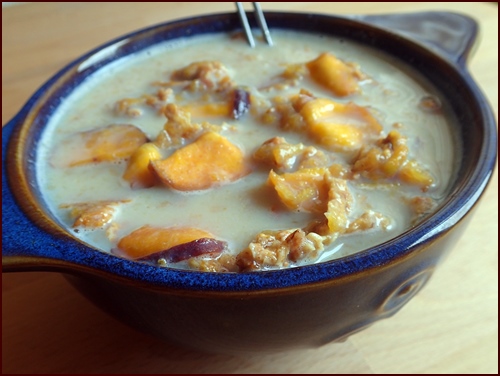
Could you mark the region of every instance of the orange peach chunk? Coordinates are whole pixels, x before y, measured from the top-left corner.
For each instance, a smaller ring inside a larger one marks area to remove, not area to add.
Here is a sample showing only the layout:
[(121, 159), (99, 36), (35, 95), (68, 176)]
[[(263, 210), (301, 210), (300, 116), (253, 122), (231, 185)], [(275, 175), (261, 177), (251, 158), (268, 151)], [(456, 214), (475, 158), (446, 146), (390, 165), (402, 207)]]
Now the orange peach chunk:
[(322, 123), (313, 123), (309, 128), (309, 132), (317, 139), (318, 143), (330, 149), (352, 149), (357, 147), (362, 142), (362, 132), (353, 125), (321, 122)]
[(254, 160), (267, 164), (278, 170), (291, 170), (294, 166), (299, 155), (304, 152), (305, 146), (302, 144), (290, 144), (282, 137), (275, 137), (266, 141), (254, 152), (253, 156)]
[(433, 177), (422, 167), (414, 160), (408, 160), (409, 151), (406, 138), (396, 131), (392, 131), (384, 138), (379, 140), (373, 147), (362, 149), (354, 162), (352, 169), (353, 174), (359, 173), (363, 176), (370, 179), (375, 180), (387, 178), (400, 180), (402, 182), (420, 187), (422, 191), (426, 191), (431, 187), (434, 182)]
[(112, 220), (116, 210), (116, 206), (122, 203), (128, 202), (130, 200), (113, 201), (107, 200), (109, 201), (100, 201), (80, 203), (68, 204), (61, 205), (60, 208), (65, 209), (70, 209), (70, 216), (74, 219), (73, 228), (81, 227), (89, 229), (101, 228), (107, 224)]
[(216, 102), (202, 103), (198, 102), (190, 103), (181, 106), (181, 110), (188, 112), (192, 118), (223, 117), (230, 117), (234, 119), (238, 119), (248, 111), (250, 106), (250, 95), (246, 90), (236, 88), (230, 93), (232, 94), (226, 96), (227, 101), (221, 102)]
[(145, 225), (125, 236), (117, 244), (118, 249), (113, 252), (132, 259), (139, 259), (158, 252), (170, 249), (173, 247), (200, 239), (214, 239), (213, 235), (206, 231), (200, 229), (188, 227), (170, 227), (164, 228)]
[(199, 123), (192, 122), (189, 108), (184, 108), (172, 103), (169, 103), (163, 107), (163, 113), (167, 119), (167, 121), (154, 142), (159, 148), (168, 148), (172, 146), (182, 145), (198, 137), (203, 133), (207, 131), (215, 131), (221, 128), (220, 127), (207, 122)]
[(231, 115), (231, 107), (229, 103), (225, 103), (192, 103), (182, 106), (182, 109), (190, 113), (192, 117), (228, 117)]
[(153, 186), (157, 180), (156, 175), (149, 169), (150, 161), (157, 160), (161, 158), (160, 150), (152, 143), (148, 142), (140, 146), (131, 156), (128, 162), (127, 167), (124, 173), (123, 178), (130, 183), (131, 188), (147, 188)]
[(330, 188), (328, 192), (328, 210), (324, 213), (327, 220), (328, 228), (331, 233), (344, 233), (349, 223), (348, 218), (351, 208), (353, 202), (353, 198), (348, 188), (346, 180), (334, 178), (329, 181), (330, 185)]
[(98, 162), (110, 162), (128, 158), (137, 148), (147, 141), (146, 135), (138, 128), (129, 124), (113, 124), (105, 127), (79, 133), (70, 136), (57, 146), (51, 157), (51, 164), (56, 167), (70, 167)]
[(308, 101), (301, 107), (300, 112), (306, 122), (308, 134), (320, 144), (332, 150), (353, 150), (359, 148), (370, 136), (377, 135), (383, 130), (382, 126), (365, 107), (359, 106), (351, 102), (346, 104), (340, 103), (324, 98), (317, 98)]
[(434, 182), (434, 180), (432, 176), (414, 161), (409, 161), (400, 169), (399, 173), (399, 177), (403, 182), (420, 187), (423, 192), (427, 191), (431, 187)]
[(308, 169), (302, 169), (294, 172), (277, 175), (272, 169), (269, 175), (269, 181), (276, 191), (281, 201), (291, 210), (303, 211), (319, 213), (325, 212), (328, 199), (329, 184), (327, 176), (329, 170), (325, 168), (312, 168)]
[(151, 166), (164, 184), (174, 189), (182, 191), (187, 191), (204, 190), (216, 186), (234, 181), (246, 175), (249, 171), (245, 161), (245, 157), (243, 152), (239, 148), (224, 137), (214, 132), (207, 132), (201, 136), (194, 142), (176, 151), (169, 157), (163, 160), (151, 161)]
[(332, 91), (335, 95), (343, 97), (351, 95), (359, 91), (358, 81), (360, 77), (359, 71), (353, 67), (353, 66), (342, 61), (333, 55), (328, 53), (322, 53), (319, 57), (307, 63), (306, 66), (309, 70), (311, 76), (316, 82)]

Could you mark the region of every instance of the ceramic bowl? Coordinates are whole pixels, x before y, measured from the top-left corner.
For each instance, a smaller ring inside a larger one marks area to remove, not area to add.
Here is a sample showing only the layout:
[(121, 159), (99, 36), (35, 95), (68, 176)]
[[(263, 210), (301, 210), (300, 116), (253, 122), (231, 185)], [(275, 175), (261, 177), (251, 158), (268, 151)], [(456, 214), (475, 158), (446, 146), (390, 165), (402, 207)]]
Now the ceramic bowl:
[(247, 273), (207, 273), (167, 269), (123, 259), (86, 246), (60, 227), (47, 209), (37, 184), (35, 165), (37, 146), (49, 118), (62, 101), (90, 75), (117, 59), (162, 41), (190, 35), (242, 29), (237, 14), (218, 14), (175, 21), (131, 33), (108, 43), (79, 58), (60, 71), (38, 90), (2, 131), (2, 272), (47, 271), (61, 272), (85, 296), (111, 315), (136, 328), (170, 342), (204, 351), (223, 353), (240, 353), (316, 347), (334, 341), (341, 341), (379, 320), (392, 316), (423, 287), (454, 244), (466, 225), (495, 168), (497, 140), (495, 119), (486, 99), (466, 69), (466, 62), (476, 39), (477, 25), (472, 19), (459, 14), (434, 12), (430, 13), (344, 17), (310, 14), (268, 12), (266, 16), (269, 27), (321, 32), (354, 40), (386, 52), (423, 73), (447, 99), (458, 120), (455, 131), (466, 146), (459, 162), (459, 173), (450, 194), (436, 213), (396, 238), (353, 255), (332, 261), (282, 270)]

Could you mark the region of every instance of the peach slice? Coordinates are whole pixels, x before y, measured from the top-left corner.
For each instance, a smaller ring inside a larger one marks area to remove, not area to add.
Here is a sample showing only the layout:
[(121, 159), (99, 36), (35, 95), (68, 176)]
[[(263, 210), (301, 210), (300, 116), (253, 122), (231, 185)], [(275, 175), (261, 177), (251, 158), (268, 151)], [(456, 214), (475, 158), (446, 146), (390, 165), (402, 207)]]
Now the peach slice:
[(192, 103), (182, 106), (181, 105), (181, 109), (190, 113), (193, 118), (208, 117), (230, 117), (232, 109), (229, 103), (219, 102), (215, 103)]
[(387, 179), (395, 179), (408, 184), (420, 187), (422, 191), (426, 191), (431, 187), (434, 182), (433, 177), (421, 166), (414, 160), (408, 160), (409, 150), (407, 144), (407, 139), (398, 132), (393, 130), (384, 138), (378, 140), (376, 144), (372, 147), (363, 148), (360, 152), (353, 164), (352, 173), (358, 173), (367, 178), (372, 180)]
[(357, 93), (359, 90), (358, 81), (360, 77), (360, 72), (351, 65), (347, 64), (331, 54), (327, 53), (323, 53), (315, 59), (307, 63), (306, 64), (311, 76), (316, 82), (332, 91), (336, 95), (342, 97), (348, 96)]
[(128, 158), (137, 148), (147, 141), (146, 135), (138, 128), (133, 125), (127, 124), (113, 124), (108, 126), (88, 131), (77, 133), (68, 137), (60, 144), (56, 148), (51, 157), (51, 164), (56, 167), (70, 167), (99, 162), (110, 162)]
[(308, 169), (302, 169), (294, 172), (277, 175), (272, 169), (269, 174), (269, 181), (276, 191), (282, 202), (291, 210), (304, 211), (318, 213), (323, 213), (326, 209), (328, 198), (329, 184), (327, 176), (328, 172), (328, 168), (312, 168)]
[(188, 227), (157, 227), (145, 225), (132, 232), (124, 237), (118, 242), (117, 247), (113, 252), (131, 259), (143, 259), (159, 252), (165, 251), (181, 245), (202, 239), (211, 239), (215, 240), (213, 235), (206, 231), (200, 229)]
[(291, 170), (294, 166), (298, 156), (307, 148), (302, 144), (290, 144), (282, 137), (274, 137), (264, 142), (254, 153), (253, 158), (255, 161), (267, 164), (278, 170)]
[(150, 161), (159, 159), (162, 157), (159, 149), (152, 143), (148, 142), (140, 146), (131, 156), (128, 162), (127, 167), (122, 177), (131, 184), (130, 185), (133, 189), (138, 188), (147, 188), (155, 185), (157, 178), (153, 171), (150, 170)]
[(328, 209), (324, 214), (327, 220), (328, 228), (331, 233), (341, 233), (345, 232), (349, 223), (348, 214), (350, 213), (353, 202), (353, 198), (348, 188), (346, 180), (334, 178), (329, 181), (330, 185), (328, 195)]
[(300, 112), (306, 122), (308, 134), (320, 144), (331, 150), (353, 150), (359, 148), (368, 137), (379, 134), (383, 129), (382, 125), (374, 118), (367, 108), (355, 104), (351, 102), (346, 104), (340, 103), (324, 98), (318, 98), (308, 101), (301, 107)]
[(155, 262), (161, 265), (165, 265), (168, 263), (176, 263), (185, 260), (194, 258), (203, 255), (205, 256), (210, 255), (211, 257), (220, 255), (227, 247), (227, 242), (222, 241), (211, 238), (202, 238), (177, 245), (165, 250), (136, 259), (138, 261), (150, 261)]
[(413, 185), (420, 187), (423, 192), (427, 191), (433, 184), (434, 180), (432, 176), (417, 163), (416, 161), (412, 160), (405, 164), (399, 171), (399, 178), (404, 182), (408, 184)]
[(226, 138), (214, 132), (207, 132), (201, 136), (194, 142), (184, 147), (179, 149), (166, 159), (162, 160), (151, 161), (151, 166), (164, 184), (174, 189), (182, 191), (187, 191), (204, 190), (216, 186), (234, 181), (244, 176), (249, 172), (243, 152)]
[[(193, 140), (200, 136), (203, 133), (209, 131), (218, 131), (221, 127), (207, 122), (197, 123), (191, 121), (191, 110), (194, 112), (198, 111), (196, 108), (204, 105), (193, 105), (194, 107), (190, 109), (189, 105), (182, 107), (172, 103), (169, 103), (163, 107), (163, 113), (168, 120), (154, 142), (158, 147), (166, 149), (172, 146), (184, 145), (185, 143)], [(204, 111), (203, 107), (199, 107), (200, 111)], [(214, 111), (218, 111), (215, 107)]]
[(251, 94), (245, 90), (237, 88), (237, 89), (232, 90), (231, 94), (226, 97), (228, 97), (226, 102), (197, 103), (191, 103), (181, 106), (181, 110), (189, 112), (192, 118), (221, 117), (230, 117), (237, 120), (246, 114), (249, 110), (251, 102)]
[(70, 209), (70, 216), (74, 219), (73, 228), (81, 227), (89, 229), (101, 228), (107, 224), (112, 220), (116, 210), (116, 206), (122, 203), (128, 202), (131, 200), (126, 200), (114, 201), (109, 200), (105, 201), (100, 201), (80, 203), (68, 204), (60, 205), (60, 208), (65, 209)]

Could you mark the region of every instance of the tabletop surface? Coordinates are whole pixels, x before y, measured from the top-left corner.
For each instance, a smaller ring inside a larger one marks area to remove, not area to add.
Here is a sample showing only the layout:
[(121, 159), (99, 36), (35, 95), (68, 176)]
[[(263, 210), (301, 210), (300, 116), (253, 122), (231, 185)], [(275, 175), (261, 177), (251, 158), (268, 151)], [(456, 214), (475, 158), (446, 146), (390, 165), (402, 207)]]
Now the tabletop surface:
[[(94, 306), (69, 285), (62, 275), (48, 272), (2, 273), (2, 373), (139, 373), (461, 373), (498, 373), (498, 181), (496, 172), (470, 224), (454, 249), (423, 290), (394, 316), (352, 336), (345, 343), (332, 343), (318, 349), (298, 350), (274, 354), (239, 357), (198, 353), (160, 342), (121, 324)], [(26, 3), (2, 8), (2, 125), (12, 118), (34, 91), (50, 77), (73, 59), (107, 41), (140, 28), (191, 15), (235, 11), (234, 3)], [(498, 7), (493, 3), (262, 3), (263, 10), (286, 10), (333, 14), (374, 14), (421, 11), (454, 11), (468, 14), (478, 20), (481, 30), (479, 44), (468, 63), (469, 70), (490, 101), (497, 118), (498, 110)]]

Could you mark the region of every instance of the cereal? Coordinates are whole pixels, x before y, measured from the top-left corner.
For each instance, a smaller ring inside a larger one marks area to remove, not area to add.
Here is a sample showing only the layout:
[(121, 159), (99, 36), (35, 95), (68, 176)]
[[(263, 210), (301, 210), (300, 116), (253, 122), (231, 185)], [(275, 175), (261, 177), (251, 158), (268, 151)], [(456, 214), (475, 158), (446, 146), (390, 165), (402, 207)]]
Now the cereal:
[[(226, 273), (288, 268), (345, 256), (386, 241), (415, 225), (439, 205), (454, 177), (456, 145), (448, 123), (454, 120), (447, 115), (446, 104), (424, 79), (390, 58), (349, 41), (305, 33), (277, 31), (272, 34), (276, 45), (249, 49), (242, 40), (221, 34), (195, 37), (170, 45), (158, 46), (109, 68), (113, 74), (98, 73), (85, 90), (68, 99), (48, 128), (41, 147), (40, 182), (52, 210), (70, 230), (97, 249), (123, 257), (164, 267)], [(83, 221), (75, 221), (75, 208), (90, 207), (100, 226), (85, 226)], [(433, 109), (421, 98), (435, 98), (439, 111)], [(120, 202), (116, 210), (101, 203)], [(90, 137), (95, 141), (90, 144), (81, 141)]]

